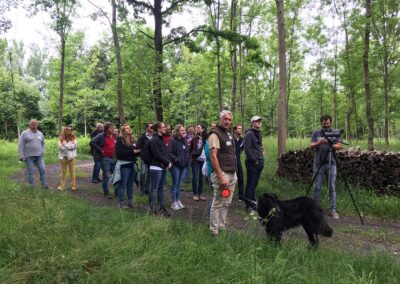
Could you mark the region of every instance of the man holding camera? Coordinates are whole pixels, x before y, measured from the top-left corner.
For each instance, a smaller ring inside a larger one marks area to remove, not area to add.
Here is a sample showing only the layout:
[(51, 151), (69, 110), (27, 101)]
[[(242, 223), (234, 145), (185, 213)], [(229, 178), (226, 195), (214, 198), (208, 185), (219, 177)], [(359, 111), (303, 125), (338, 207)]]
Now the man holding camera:
[(331, 128), (331, 124), (332, 118), (328, 115), (323, 115), (320, 119), (322, 128), (314, 131), (312, 135), (310, 147), (316, 150), (314, 160), (314, 174), (315, 178), (314, 191), (314, 200), (320, 205), (320, 193), (323, 177), (327, 176), (328, 179), (330, 216), (335, 219), (340, 218), (336, 210), (336, 181), (337, 171), (336, 162), (333, 151), (340, 150), (342, 146), (342, 141), (340, 132), (336, 129)]

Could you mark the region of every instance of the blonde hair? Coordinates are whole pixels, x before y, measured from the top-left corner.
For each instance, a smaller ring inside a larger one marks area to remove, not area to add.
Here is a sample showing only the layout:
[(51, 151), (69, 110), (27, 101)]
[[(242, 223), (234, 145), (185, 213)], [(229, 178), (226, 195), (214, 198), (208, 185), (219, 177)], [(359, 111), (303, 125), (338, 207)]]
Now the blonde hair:
[[(121, 128), (121, 136), (124, 137), (124, 132), (126, 131), (124, 131), (127, 126), (131, 128), (129, 124), (123, 124)], [(130, 141), (124, 141), (129, 145), (131, 145), (135, 143), (135, 140), (132, 134), (130, 134)]]
[[(76, 140), (76, 136), (72, 133), (72, 128), (71, 126), (67, 126), (65, 127), (64, 127), (59, 137), (59, 141), (62, 142), (64, 141), (69, 142), (75, 140)], [(71, 133), (67, 133), (68, 129), (71, 129)]]

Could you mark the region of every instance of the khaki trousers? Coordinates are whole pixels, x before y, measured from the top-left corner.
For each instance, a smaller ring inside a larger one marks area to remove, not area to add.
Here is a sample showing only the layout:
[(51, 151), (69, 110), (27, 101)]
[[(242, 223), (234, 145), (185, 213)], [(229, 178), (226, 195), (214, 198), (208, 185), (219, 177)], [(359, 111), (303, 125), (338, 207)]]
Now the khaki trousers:
[(61, 165), (61, 180), (60, 187), (64, 188), (66, 179), (67, 168), (69, 168), (69, 172), (71, 180), (71, 189), (76, 189), (76, 185), (75, 166), (75, 159), (69, 160), (68, 161), (67, 157), (64, 157), (61, 161), (60, 159)]
[(237, 180), (237, 177), (236, 173), (229, 173), (223, 172), (223, 175), (229, 180), (229, 185), (228, 189), (232, 192), (228, 198), (221, 197), (221, 190), (218, 178), (215, 172), (211, 173), (211, 178), (213, 190), (213, 196), (210, 213), (210, 221), (209, 225), (212, 234), (218, 234), (219, 230), (224, 230), (226, 226), (227, 217), (228, 209), (232, 201)]

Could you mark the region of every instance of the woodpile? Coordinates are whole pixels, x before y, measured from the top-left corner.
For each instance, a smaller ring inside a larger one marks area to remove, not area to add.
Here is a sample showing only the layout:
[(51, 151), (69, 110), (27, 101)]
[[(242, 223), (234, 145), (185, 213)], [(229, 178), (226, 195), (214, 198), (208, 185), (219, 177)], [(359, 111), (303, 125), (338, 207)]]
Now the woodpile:
[[(353, 185), (360, 185), (368, 189), (372, 189), (377, 192), (383, 194), (387, 194), (400, 196), (400, 153), (379, 151), (369, 151), (350, 148), (351, 149), (338, 151), (336, 154), (339, 161), (338, 174), (338, 178), (343, 180), (344, 176), (348, 179), (349, 183)], [(290, 151), (286, 153), (279, 158), (279, 164), (276, 175), (295, 181), (311, 182), (313, 169), (314, 150), (307, 148), (307, 149), (295, 151)]]

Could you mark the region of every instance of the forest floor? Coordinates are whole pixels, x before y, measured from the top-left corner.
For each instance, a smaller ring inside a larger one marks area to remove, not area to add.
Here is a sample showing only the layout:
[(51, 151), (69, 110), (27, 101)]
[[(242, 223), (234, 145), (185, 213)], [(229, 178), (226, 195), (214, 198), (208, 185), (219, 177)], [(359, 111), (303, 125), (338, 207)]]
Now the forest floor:
[[(364, 226), (357, 215), (341, 215), (340, 219), (335, 220), (327, 216), (328, 223), (334, 229), (333, 238), (320, 238), (320, 246), (348, 252), (362, 253), (387, 253), (400, 262), (400, 223), (396, 220), (390, 220), (374, 217), (364, 217)], [(182, 192), (181, 201), (187, 208), (177, 211), (169, 209), (171, 202), (169, 189), (163, 193), (166, 206), (174, 219), (195, 224), (201, 224), (208, 229), (208, 208), (211, 197), (211, 185), (204, 183), (205, 191), (203, 195), (208, 201), (193, 201), (190, 189), (192, 185), (183, 183), (182, 188), (187, 189)], [(101, 183), (97, 184), (92, 183), (90, 178), (92, 171), (93, 161), (78, 161), (76, 167), (78, 190), (74, 192), (67, 190), (71, 196), (85, 200), (95, 206), (107, 206), (114, 207), (119, 210), (118, 198), (108, 199), (104, 198), (101, 187)], [(228, 214), (228, 229), (233, 232), (239, 232), (255, 234), (265, 237), (265, 231), (258, 221), (251, 219), (245, 210), (243, 202), (238, 201), (236, 193)], [(135, 185), (134, 192), (134, 208), (128, 210), (141, 214), (147, 214), (147, 196), (141, 195)], [(46, 165), (48, 183), (51, 188), (56, 189), (59, 181), (60, 164)], [(307, 237), (302, 228), (297, 228), (286, 231), (283, 236), (283, 244), (289, 239), (297, 239), (307, 244)], [(25, 182), (25, 172), (21, 171), (13, 176), (14, 181)], [(112, 187), (109, 192), (113, 193)]]

